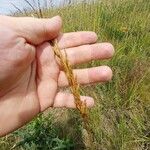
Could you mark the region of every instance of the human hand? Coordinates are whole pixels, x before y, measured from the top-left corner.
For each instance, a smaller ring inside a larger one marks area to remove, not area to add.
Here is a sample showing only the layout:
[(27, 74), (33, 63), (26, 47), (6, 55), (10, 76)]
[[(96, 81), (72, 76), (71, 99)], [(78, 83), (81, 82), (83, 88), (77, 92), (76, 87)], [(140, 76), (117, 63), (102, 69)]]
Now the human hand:
[[(62, 22), (60, 17), (55, 17), (51, 19), (20, 18), (0, 16), (0, 136), (6, 135), (22, 126), (31, 120), (34, 116), (50, 107), (60, 107), (75, 108), (74, 100), (72, 94), (64, 93), (58, 91), (60, 87), (68, 86), (67, 78), (56, 60), (52, 47), (47, 41), (57, 38), (60, 49), (67, 52), (68, 59), (72, 65), (79, 64), (95, 60), (111, 58), (114, 52), (113, 46), (108, 43), (96, 43), (97, 39), (97, 35), (92, 32), (84, 32), (68, 33), (62, 34), (60, 33)], [(75, 69), (74, 72), (80, 84), (87, 84), (99, 82), (104, 82), (110, 80), (112, 76), (112, 72), (110, 68), (106, 66), (99, 66), (99, 67), (80, 69)], [(88, 108), (94, 106), (94, 100), (90, 97), (86, 97), (82, 96), (81, 99), (86, 100)]]

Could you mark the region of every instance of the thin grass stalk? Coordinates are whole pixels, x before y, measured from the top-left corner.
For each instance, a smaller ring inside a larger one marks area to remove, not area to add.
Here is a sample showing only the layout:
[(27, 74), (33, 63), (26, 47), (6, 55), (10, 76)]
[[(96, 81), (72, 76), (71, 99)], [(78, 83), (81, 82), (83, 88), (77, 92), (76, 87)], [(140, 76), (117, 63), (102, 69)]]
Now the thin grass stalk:
[[(34, 13), (35, 11), (35, 13), (39, 19), (40, 17), (40, 15), (34, 7), (28, 0), (24, 0), (31, 8), (33, 11)], [(34, 1), (33, 0), (33, 2), (34, 2)]]
[(41, 7), (40, 0), (38, 0), (38, 7), (40, 18), (43, 18), (42, 8)]
[(22, 14), (23, 13), (21, 9), (12, 3), (11, 4), (18, 12)]
[(36, 12), (36, 10), (32, 4), (27, 0), (23, 0), (31, 7), (32, 10)]
[(79, 112), (81, 116), (83, 121), (84, 129), (85, 129), (87, 133), (86, 136), (87, 141), (85, 141), (86, 146), (90, 147), (90, 149), (93, 149), (93, 133), (90, 127), (89, 120), (89, 115), (87, 106), (86, 101), (87, 100), (81, 101), (80, 94), (80, 86), (77, 80), (77, 77), (75, 76), (74, 75), (72, 67), (68, 59), (66, 51), (65, 50), (65, 55), (62, 54), (60, 49), (59, 48), (57, 40), (55, 40), (52, 42), (53, 48), (53, 50), (60, 63), (63, 68), (63, 70), (65, 73), (68, 80), (69, 85), (72, 95), (73, 93), (74, 98), (74, 102), (76, 106), (76, 107)]

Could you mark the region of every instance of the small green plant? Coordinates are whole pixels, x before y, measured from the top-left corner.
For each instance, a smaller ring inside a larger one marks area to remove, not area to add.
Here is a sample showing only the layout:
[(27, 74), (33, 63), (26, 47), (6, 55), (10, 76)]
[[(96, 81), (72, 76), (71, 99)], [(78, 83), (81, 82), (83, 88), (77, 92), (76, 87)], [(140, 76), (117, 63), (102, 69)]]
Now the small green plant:
[(34, 120), (25, 128), (15, 132), (14, 135), (20, 139), (11, 149), (15, 149), (18, 147), (22, 148), (26, 150), (32, 150), (30, 149), (41, 150), (72, 150), (74, 149), (74, 145), (71, 139), (58, 137), (59, 133), (60, 132), (58, 128), (56, 128), (54, 124), (51, 122), (54, 120), (51, 115), (44, 116), (44, 118), (41, 114), (39, 117)]

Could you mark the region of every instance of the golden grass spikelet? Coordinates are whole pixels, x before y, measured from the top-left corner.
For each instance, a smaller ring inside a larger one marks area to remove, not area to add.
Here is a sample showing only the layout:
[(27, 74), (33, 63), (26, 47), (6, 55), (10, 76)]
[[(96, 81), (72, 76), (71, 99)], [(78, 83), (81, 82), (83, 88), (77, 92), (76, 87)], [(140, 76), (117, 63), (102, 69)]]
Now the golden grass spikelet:
[(77, 78), (74, 76), (72, 67), (68, 60), (66, 52), (65, 51), (65, 55), (62, 54), (58, 46), (57, 40), (54, 40), (53, 45), (53, 49), (55, 54), (58, 58), (60, 62), (67, 77), (70, 88), (71, 91), (74, 97), (75, 102), (76, 106), (76, 107), (79, 111), (83, 119), (87, 118), (87, 112), (86, 99), (85, 101), (81, 101), (80, 96), (80, 86), (77, 81)]

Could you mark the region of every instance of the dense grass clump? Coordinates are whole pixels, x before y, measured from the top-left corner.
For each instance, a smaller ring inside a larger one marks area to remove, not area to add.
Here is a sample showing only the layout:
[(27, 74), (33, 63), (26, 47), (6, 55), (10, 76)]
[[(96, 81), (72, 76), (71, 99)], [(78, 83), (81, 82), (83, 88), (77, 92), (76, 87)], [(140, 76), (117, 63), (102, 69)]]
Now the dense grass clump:
[[(60, 14), (64, 21), (64, 32), (86, 30), (94, 31), (98, 34), (100, 42), (111, 42), (115, 47), (116, 51), (115, 55), (111, 61), (98, 61), (76, 67), (87, 67), (101, 65), (109, 65), (114, 70), (114, 76), (112, 81), (108, 83), (84, 87), (81, 92), (84, 94), (88, 94), (94, 97), (96, 101), (96, 107), (90, 110), (91, 126), (95, 139), (94, 143), (95, 147), (94, 150), (148, 150), (150, 147), (150, 27), (150, 0), (101, 0), (101, 2), (95, 2), (74, 4), (58, 9), (48, 9), (43, 11), (43, 16), (48, 17)], [(86, 149), (82, 137), (83, 131), (81, 127), (81, 121), (76, 113), (72, 110), (61, 110), (50, 110), (48, 117), (45, 113), (33, 121), (25, 127), (12, 134), (0, 139), (0, 149), (4, 150), (9, 149), (14, 145), (17, 144), (15, 149), (39, 149), (70, 150), (75, 149), (79, 150)], [(49, 116), (55, 116), (54, 118)]]

